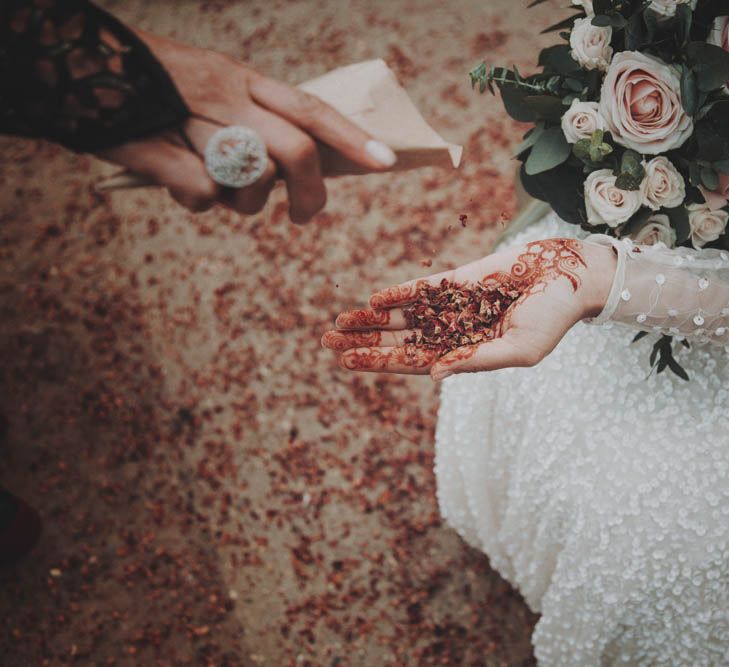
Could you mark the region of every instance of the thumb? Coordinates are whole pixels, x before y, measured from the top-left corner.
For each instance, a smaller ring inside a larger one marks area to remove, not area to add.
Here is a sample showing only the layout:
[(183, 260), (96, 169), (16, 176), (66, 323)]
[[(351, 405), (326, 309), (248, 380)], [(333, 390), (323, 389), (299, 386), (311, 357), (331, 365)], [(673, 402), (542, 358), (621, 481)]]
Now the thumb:
[(544, 356), (538, 349), (520, 344), (518, 337), (509, 332), (503, 336), (479, 345), (459, 348), (442, 357), (431, 369), (431, 376), (434, 381), (441, 381), (454, 374), (495, 370), (511, 367), (526, 367), (536, 365)]

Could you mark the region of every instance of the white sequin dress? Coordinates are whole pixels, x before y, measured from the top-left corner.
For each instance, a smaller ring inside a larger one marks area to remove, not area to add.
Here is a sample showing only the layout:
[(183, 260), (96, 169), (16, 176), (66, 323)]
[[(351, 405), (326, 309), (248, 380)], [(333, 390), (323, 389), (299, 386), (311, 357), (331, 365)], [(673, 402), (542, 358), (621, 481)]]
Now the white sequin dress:
[[(455, 376), (444, 381), (436, 439), (436, 470), (440, 508), (445, 518), (469, 543), (487, 554), (493, 566), (522, 593), (531, 609), (542, 614), (532, 638), (537, 659), (541, 667), (595, 667), (608, 665), (729, 666), (729, 365), (725, 348), (700, 343), (679, 358), (692, 379), (687, 383), (668, 373), (648, 377), (649, 338), (631, 345), (634, 332), (580, 323), (570, 331), (552, 354), (534, 368)], [(551, 215), (519, 236), (514, 243), (580, 232)]]

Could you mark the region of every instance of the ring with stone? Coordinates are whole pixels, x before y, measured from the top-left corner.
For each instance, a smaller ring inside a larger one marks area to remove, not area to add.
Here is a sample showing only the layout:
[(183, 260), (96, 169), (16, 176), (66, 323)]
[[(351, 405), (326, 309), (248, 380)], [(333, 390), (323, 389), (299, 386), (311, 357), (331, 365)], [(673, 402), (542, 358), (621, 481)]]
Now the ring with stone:
[(233, 188), (241, 188), (249, 186), (256, 182), (264, 173), (268, 162), (268, 155), (265, 144), (258, 134), (253, 130), (244, 126), (229, 126), (217, 130), (210, 138), (205, 149), (204, 156), (206, 169), (213, 180), (221, 185)]

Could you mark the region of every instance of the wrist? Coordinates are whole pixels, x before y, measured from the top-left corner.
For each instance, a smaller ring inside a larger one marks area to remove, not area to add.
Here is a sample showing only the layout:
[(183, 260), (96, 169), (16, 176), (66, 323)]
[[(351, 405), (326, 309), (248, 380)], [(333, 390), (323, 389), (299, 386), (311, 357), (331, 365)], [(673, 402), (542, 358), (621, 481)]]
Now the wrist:
[(617, 267), (617, 258), (616, 253), (612, 246), (586, 241), (584, 245), (584, 256), (587, 267), (585, 272), (584, 291), (584, 318), (593, 318), (598, 316), (604, 309), (608, 300), (614, 280)]

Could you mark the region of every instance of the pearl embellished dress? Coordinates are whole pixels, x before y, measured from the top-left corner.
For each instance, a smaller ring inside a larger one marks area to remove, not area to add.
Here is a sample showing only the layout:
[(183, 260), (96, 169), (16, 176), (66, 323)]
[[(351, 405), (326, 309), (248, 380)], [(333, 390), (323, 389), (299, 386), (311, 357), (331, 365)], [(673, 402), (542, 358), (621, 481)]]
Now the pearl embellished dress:
[[(692, 379), (687, 383), (669, 372), (648, 375), (652, 336), (631, 345), (635, 332), (620, 326), (592, 326), (580, 322), (565, 337), (554, 351), (536, 367), (454, 376), (444, 382), (436, 438), (436, 472), (441, 513), (468, 543), (488, 554), (492, 565), (522, 593), (529, 607), (542, 614), (531, 640), (541, 667), (593, 667), (613, 665), (692, 667), (729, 665), (729, 363), (725, 347), (697, 342), (678, 358)], [(655, 293), (616, 281), (613, 302), (602, 319), (631, 320), (636, 327), (666, 330), (666, 308), (681, 312), (681, 334), (696, 316), (676, 304), (655, 303)], [(551, 215), (514, 239), (514, 245), (549, 237), (579, 235), (579, 230)], [(662, 289), (672, 276), (660, 266), (646, 283)], [(706, 265), (696, 274), (699, 292), (712, 277), (712, 266)], [(706, 331), (705, 318), (698, 312), (702, 338), (716, 337), (716, 329)], [(725, 259), (715, 258), (717, 271)]]

